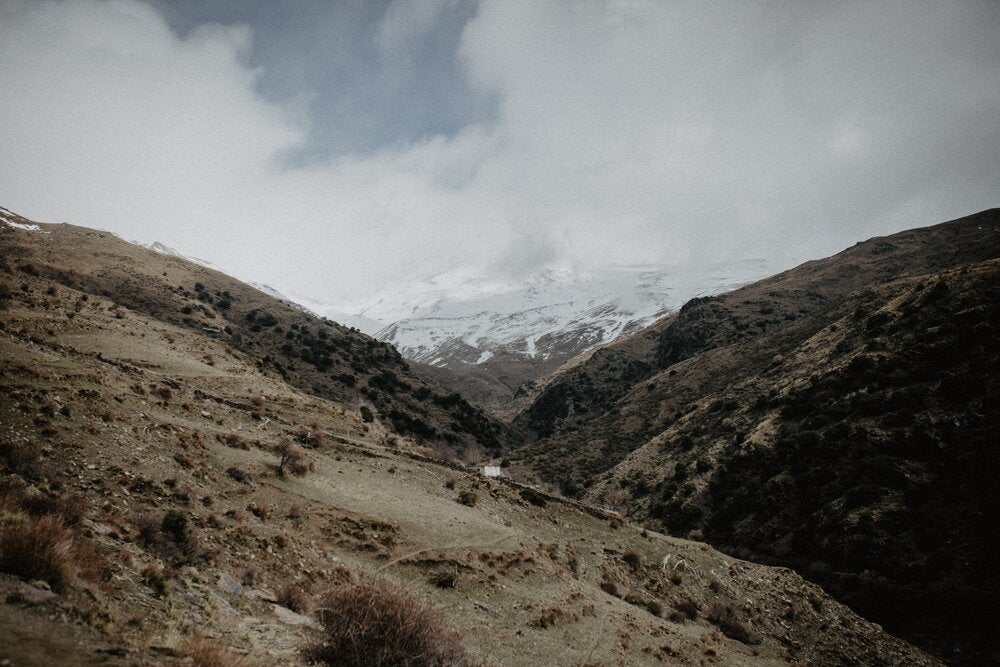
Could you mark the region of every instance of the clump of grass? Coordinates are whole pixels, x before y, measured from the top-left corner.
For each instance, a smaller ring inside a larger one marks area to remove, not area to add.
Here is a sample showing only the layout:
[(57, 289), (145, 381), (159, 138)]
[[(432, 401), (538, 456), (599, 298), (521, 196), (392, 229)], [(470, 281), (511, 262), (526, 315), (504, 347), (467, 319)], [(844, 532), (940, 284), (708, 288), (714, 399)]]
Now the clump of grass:
[(187, 516), (183, 513), (176, 510), (168, 510), (165, 514), (161, 522), (161, 530), (166, 534), (177, 544), (184, 544), (189, 540), (188, 523)]
[(455, 567), (446, 565), (437, 568), (430, 573), (429, 579), (432, 584), (439, 588), (455, 588), (458, 577), (458, 572)]
[(230, 651), (216, 643), (200, 636), (196, 635), (187, 641), (182, 650), (191, 660), (192, 667), (252, 667), (255, 663), (245, 658), (235, 655)]
[(308, 598), (304, 590), (296, 584), (292, 583), (286, 583), (279, 591), (276, 599), (279, 604), (296, 613), (306, 613), (309, 607)]
[(696, 619), (700, 610), (699, 604), (691, 598), (685, 597), (673, 603), (674, 608), (688, 620), (692, 620)]
[(0, 570), (28, 580), (39, 579), (48, 582), (53, 589), (62, 590), (74, 579), (77, 572), (75, 559), (77, 551), (73, 534), (64, 524), (61, 518), (53, 515), (46, 515), (21, 521), (14, 521), (0, 528)]
[(141, 573), (143, 583), (151, 589), (157, 597), (164, 597), (167, 593), (167, 580), (165, 572), (161, 567), (155, 566), (150, 566), (143, 569)]
[(225, 471), (228, 476), (238, 482), (250, 484), (251, 480), (251, 476), (246, 472), (241, 469), (234, 466), (231, 466)]
[(303, 476), (310, 471), (311, 467), (305, 456), (304, 452), (287, 443), (282, 443), (275, 448), (275, 452), (279, 458), (279, 462), (277, 470), (280, 477), (289, 472), (296, 476)]
[(372, 579), (353, 584), (348, 584), (331, 589), (321, 599), (317, 616), (324, 629), (323, 641), (306, 651), (307, 659), (323, 664), (344, 667), (386, 667), (398, 665), (413, 667), (467, 666), (468, 658), (457, 634), (448, 628), (442, 614), (406, 593), (397, 586), (383, 580)]
[(4, 463), (10, 471), (30, 480), (39, 479), (49, 476), (50, 472), (41, 460), (41, 454), (37, 447), (30, 443), (12, 440), (0, 440), (0, 462)]
[(711, 607), (705, 618), (715, 625), (728, 637), (749, 645), (760, 644), (760, 638), (748, 628), (736, 609), (720, 602), (716, 602)]
[(642, 565), (642, 556), (634, 550), (626, 550), (622, 555), (622, 559), (629, 568), (634, 572), (638, 571)]

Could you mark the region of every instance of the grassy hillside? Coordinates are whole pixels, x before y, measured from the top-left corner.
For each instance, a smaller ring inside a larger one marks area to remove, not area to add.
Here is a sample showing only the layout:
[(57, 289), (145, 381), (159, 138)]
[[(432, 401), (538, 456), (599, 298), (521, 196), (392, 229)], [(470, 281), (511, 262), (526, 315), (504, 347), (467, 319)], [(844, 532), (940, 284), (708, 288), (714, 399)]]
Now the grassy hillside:
[[(342, 661), (354, 636), (367, 651), (397, 647), (407, 637), (444, 664), (557, 665), (604, 664), (937, 664), (935, 660), (862, 619), (789, 570), (747, 563), (700, 544), (649, 531), (602, 511), (427, 458), (419, 437), (393, 437), (378, 421), (366, 424), (355, 405), (329, 397), (344, 389), (295, 361), (279, 361), (293, 385), (278, 372), (264, 343), (304, 319), (210, 274), (169, 259), (148, 256), (141, 270), (118, 241), (88, 230), (45, 228), (32, 232), (0, 227), (1, 248), (0, 279), (0, 659), (19, 665), (86, 664), (143, 665), (304, 665), (304, 649)], [(343, 630), (346, 618), (404, 618), (414, 636), (374, 629), (355, 636)], [(332, 352), (338, 373), (352, 367), (358, 378), (375, 376), (366, 364), (391, 364), (392, 352), (373, 346), (370, 358), (358, 346), (353, 353), (357, 369)], [(212, 317), (175, 311), (169, 299), (194, 307), (205, 290), (213, 297)], [(245, 314), (261, 308), (279, 320), (254, 331)], [(347, 338), (349, 332), (308, 319), (309, 329)], [(300, 386), (308, 377), (331, 387), (311, 394)], [(226, 290), (233, 296), (227, 317), (216, 309)], [(191, 272), (203, 277), (204, 290), (185, 287)], [(220, 320), (242, 327), (236, 333), (218, 332)], [(103, 286), (125, 274), (129, 289)], [(121, 304), (127, 292), (142, 309)]]
[(41, 234), (18, 234), (6, 229), (3, 255), (8, 271), (28, 271), (63, 285), (103, 297), (118, 305), (171, 324), (194, 330), (256, 357), (263, 368), (278, 374), (286, 381), (310, 393), (370, 410), (398, 433), (459, 451), (475, 445), (494, 452), (509, 441), (508, 430), (453, 392), (417, 377), (393, 347), (280, 301), (226, 275), (173, 256), (163, 255), (122, 241), (110, 234), (68, 225), (44, 225)]
[(989, 566), (989, 548), (1000, 536), (990, 515), (997, 504), (998, 333), (1000, 214), (989, 211), (961, 220), (864, 242), (831, 258), (810, 263), (734, 292), (688, 303), (677, 313), (555, 378), (516, 422), (540, 436), (513, 456), (568, 492), (620, 510), (676, 534), (692, 534), (732, 553), (795, 567), (886, 627), (957, 661), (987, 661), (995, 656), (989, 632), (996, 623), (997, 576)]

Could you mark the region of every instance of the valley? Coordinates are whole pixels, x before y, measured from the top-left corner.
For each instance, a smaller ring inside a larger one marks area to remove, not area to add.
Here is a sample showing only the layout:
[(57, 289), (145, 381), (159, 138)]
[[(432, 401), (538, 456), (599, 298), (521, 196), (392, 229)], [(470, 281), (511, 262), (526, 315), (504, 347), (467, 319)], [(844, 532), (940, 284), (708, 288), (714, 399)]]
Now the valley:
[[(996, 212), (871, 242), (730, 292), (689, 300), (680, 310), (573, 360), (542, 379), (510, 422), (500, 420), (418, 371), (391, 346), (297, 308), (216, 271), (85, 228), (35, 223), (5, 211), (0, 230), (0, 493), (2, 625), (0, 640), (13, 664), (303, 664), (308, 650), (324, 641), (322, 604), (328, 591), (388, 581), (396, 596), (426, 605), (457, 664), (898, 664), (979, 663), (988, 658), (996, 580), (987, 563), (995, 532), (987, 510), (995, 497), (996, 293), (1000, 223)], [(504, 459), (506, 477), (484, 478), (476, 465)], [(28, 559), (16, 548), (29, 535), (39, 550)]]

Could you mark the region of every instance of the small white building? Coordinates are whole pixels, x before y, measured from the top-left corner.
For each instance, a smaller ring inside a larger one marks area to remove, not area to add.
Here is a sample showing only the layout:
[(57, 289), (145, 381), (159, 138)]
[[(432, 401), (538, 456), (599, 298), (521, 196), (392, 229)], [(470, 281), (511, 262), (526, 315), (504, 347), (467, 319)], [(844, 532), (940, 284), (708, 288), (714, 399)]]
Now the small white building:
[(487, 465), (481, 467), (481, 474), (486, 477), (502, 477), (502, 471), (500, 466)]

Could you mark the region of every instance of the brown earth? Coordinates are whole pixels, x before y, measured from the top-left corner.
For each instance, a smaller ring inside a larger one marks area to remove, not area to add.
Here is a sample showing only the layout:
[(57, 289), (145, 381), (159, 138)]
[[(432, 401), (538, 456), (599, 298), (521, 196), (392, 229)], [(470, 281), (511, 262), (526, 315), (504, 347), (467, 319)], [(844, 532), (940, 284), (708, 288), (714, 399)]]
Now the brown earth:
[[(122, 242), (85, 229), (45, 226), (34, 232), (0, 227), (0, 424), (0, 524), (8, 531), (34, 526), (46, 515), (61, 516), (76, 553), (87, 555), (47, 582), (0, 573), (0, 659), (14, 664), (191, 664), (193, 634), (255, 664), (304, 664), (299, 651), (320, 636), (308, 608), (325, 588), (364, 576), (382, 577), (442, 611), (476, 663), (505, 665), (724, 664), (937, 664), (935, 660), (856, 615), (789, 570), (759, 565), (721, 554), (704, 544), (666, 536), (604, 512), (425, 456), (440, 453), (414, 438), (390, 434), (391, 418), (364, 423), (354, 405), (333, 398), (334, 393), (264, 361), (272, 352), (262, 337), (241, 346), (230, 337), (176, 320), (173, 309), (134, 308), (138, 279), (114, 290), (92, 289), (94, 276), (120, 275)], [(292, 442), (305, 453), (304, 475), (279, 476), (277, 447)], [(194, 271), (174, 259), (146, 258), (167, 263), (167, 277), (156, 267), (141, 279), (177, 288), (170, 271)], [(300, 586), (307, 613), (295, 613), (275, 603), (288, 583)], [(87, 253), (61, 246), (86, 241)], [(9, 253), (10, 248), (32, 248), (32, 256)]]

